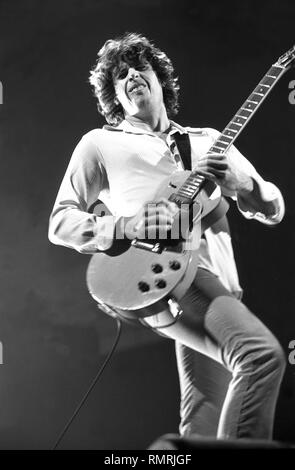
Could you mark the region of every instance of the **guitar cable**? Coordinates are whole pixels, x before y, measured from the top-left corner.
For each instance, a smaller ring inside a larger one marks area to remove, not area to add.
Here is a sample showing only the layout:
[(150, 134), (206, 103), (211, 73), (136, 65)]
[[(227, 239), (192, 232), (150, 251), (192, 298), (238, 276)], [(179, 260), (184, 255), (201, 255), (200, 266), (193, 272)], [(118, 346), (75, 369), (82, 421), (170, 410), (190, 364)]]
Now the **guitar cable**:
[(100, 368), (83, 397), (77, 406), (73, 414), (64, 427), (56, 441), (51, 450), (56, 450), (60, 443), (66, 433), (82, 407), (101, 376), (104, 370), (111, 358), (116, 348), (120, 338), (121, 334), (122, 326), (122, 322), (120, 318), (114, 317), (116, 321), (117, 325), (117, 333), (112, 347), (103, 364)]

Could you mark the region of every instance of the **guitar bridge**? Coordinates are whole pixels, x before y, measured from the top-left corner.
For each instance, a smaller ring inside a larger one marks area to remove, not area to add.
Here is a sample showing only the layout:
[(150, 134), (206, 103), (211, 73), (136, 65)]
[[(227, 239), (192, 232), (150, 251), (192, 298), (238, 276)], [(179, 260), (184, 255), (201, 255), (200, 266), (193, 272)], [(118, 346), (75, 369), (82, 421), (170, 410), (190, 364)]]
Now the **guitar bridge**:
[(137, 248), (143, 249), (154, 253), (162, 253), (163, 249), (160, 243), (158, 242), (154, 243), (150, 243), (138, 240), (136, 237), (133, 241), (132, 239), (131, 245)]

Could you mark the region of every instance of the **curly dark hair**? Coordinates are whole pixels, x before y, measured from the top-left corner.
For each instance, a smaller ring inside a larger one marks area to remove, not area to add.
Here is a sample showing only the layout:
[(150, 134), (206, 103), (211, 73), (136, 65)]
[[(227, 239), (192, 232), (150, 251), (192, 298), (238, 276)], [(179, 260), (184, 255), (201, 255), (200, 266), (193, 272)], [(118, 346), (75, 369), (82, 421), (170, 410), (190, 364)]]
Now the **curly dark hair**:
[(115, 39), (107, 40), (98, 53), (98, 58), (94, 67), (90, 72), (89, 81), (94, 88), (94, 93), (97, 98), (98, 102), (97, 106), (99, 113), (103, 115), (109, 124), (117, 126), (124, 118), (124, 111), (121, 105), (116, 99), (113, 79), (118, 69), (123, 62), (130, 66), (138, 69), (148, 62), (152, 67), (156, 74), (162, 86), (164, 103), (166, 108), (168, 117), (176, 115), (178, 111), (178, 96), (179, 88), (177, 80), (174, 76), (174, 69), (170, 59), (147, 38), (137, 33), (126, 33), (122, 36)]

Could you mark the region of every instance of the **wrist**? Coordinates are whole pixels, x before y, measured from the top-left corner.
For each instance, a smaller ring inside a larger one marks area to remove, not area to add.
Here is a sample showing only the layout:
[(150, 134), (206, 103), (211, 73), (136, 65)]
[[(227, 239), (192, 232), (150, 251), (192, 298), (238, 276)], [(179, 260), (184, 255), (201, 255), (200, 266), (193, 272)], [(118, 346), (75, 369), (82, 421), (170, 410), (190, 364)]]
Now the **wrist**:
[(115, 228), (114, 235), (114, 239), (120, 240), (127, 239), (131, 240), (135, 238), (136, 234), (136, 229), (134, 225), (135, 225), (133, 221), (134, 217), (120, 217), (116, 223)]
[(249, 176), (244, 176), (240, 181), (238, 186), (237, 191), (238, 196), (242, 198), (246, 198), (248, 197), (253, 193), (254, 189), (254, 183), (253, 179)]

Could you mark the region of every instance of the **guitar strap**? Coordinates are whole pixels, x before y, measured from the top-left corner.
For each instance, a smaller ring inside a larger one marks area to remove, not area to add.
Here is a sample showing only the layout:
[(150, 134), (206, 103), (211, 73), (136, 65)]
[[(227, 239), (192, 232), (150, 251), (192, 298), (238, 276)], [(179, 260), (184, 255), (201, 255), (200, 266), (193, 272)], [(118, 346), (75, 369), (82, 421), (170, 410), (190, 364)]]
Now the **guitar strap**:
[[(174, 134), (174, 138), (181, 158), (184, 166), (185, 170), (192, 170), (191, 153), (191, 145), (189, 135), (188, 133), (181, 134), (178, 132)], [(202, 219), (202, 237), (205, 238), (205, 234), (204, 231), (216, 222), (225, 215), (229, 208), (228, 202), (222, 196), (220, 201), (214, 210)]]
[(191, 145), (189, 135), (188, 133), (179, 134), (181, 133), (177, 132), (174, 135), (175, 142), (177, 147), (184, 166), (185, 170), (190, 170), (192, 169), (191, 156)]

